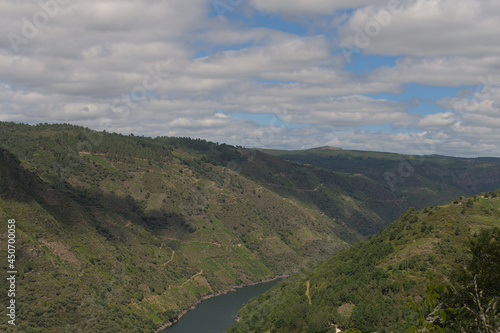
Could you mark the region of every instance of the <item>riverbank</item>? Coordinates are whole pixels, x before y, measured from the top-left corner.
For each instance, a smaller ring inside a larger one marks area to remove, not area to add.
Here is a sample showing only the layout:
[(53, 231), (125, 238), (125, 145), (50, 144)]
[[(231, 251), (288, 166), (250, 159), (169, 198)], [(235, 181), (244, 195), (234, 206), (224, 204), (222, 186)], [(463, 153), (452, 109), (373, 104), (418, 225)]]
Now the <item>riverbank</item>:
[(212, 298), (230, 293), (242, 288), (253, 286), (261, 284), (267, 283), (281, 279), (284, 279), (292, 275), (281, 275), (283, 276), (278, 276), (264, 280), (259, 281), (255, 282), (251, 282), (235, 286), (216, 293), (204, 296), (196, 301), (190, 306), (179, 313), (177, 317), (172, 321), (166, 323), (157, 329), (154, 333), (158, 333), (167, 328), (172, 326), (178, 322), (181, 318), (189, 312), (195, 309), (202, 302)]

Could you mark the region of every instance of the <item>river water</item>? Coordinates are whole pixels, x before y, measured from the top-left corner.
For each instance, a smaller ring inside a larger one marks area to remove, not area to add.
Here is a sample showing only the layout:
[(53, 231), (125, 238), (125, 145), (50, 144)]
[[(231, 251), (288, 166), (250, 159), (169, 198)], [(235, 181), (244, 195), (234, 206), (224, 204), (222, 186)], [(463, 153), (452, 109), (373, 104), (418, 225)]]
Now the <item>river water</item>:
[(162, 333), (221, 333), (228, 329), (231, 325), (235, 323), (237, 318), (237, 313), (243, 304), (247, 303), (252, 298), (258, 296), (277, 284), (281, 280), (278, 280), (240, 288), (235, 291), (215, 297), (209, 299), (202, 302), (193, 310), (184, 315), (177, 323), (170, 327), (160, 332)]

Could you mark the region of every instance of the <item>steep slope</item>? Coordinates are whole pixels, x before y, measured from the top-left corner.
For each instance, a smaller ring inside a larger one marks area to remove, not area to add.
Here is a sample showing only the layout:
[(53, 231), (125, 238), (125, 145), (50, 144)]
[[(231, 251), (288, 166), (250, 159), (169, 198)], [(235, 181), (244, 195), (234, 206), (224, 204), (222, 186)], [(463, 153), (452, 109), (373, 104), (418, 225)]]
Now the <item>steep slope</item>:
[[(0, 216), (4, 229), (9, 218), (17, 221), (17, 255), (16, 266), (19, 273), (17, 299), (19, 315), (16, 330), (58, 332), (64, 329), (103, 332), (149, 331), (173, 318), (180, 311), (188, 307), (202, 296), (223, 290), (242, 283), (261, 280), (283, 273), (291, 272), (306, 261), (345, 247), (345, 243), (332, 236), (320, 234), (301, 225), (299, 230), (293, 229), (300, 217), (310, 223), (317, 220), (264, 190), (260, 197), (276, 206), (245, 209), (246, 203), (229, 205), (233, 210), (244, 212), (250, 220), (269, 219), (268, 208), (280, 212), (289, 222), (279, 227), (289, 228), (304, 238), (297, 238), (296, 244), (286, 245), (272, 227), (266, 227), (266, 223), (247, 223), (253, 234), (248, 236), (247, 244), (221, 222), (217, 216), (225, 219), (227, 214), (207, 208), (210, 218), (197, 216), (189, 218), (170, 212), (162, 215), (154, 210), (150, 212), (133, 199), (111, 194), (84, 194), (67, 184), (62, 188), (56, 188), (43, 182), (35, 175), (22, 169), (15, 157), (0, 149)], [(251, 248), (258, 236), (262, 236), (261, 245)], [(2, 242), (2, 252), (6, 254), (6, 242)], [(9, 331), (3, 321), (1, 331)]]
[[(248, 201), (257, 200), (259, 205), (267, 205), (270, 201), (259, 198), (260, 191), (272, 192), (290, 204), (304, 208), (309, 212), (319, 213), (323, 226), (327, 225), (333, 233), (345, 241), (351, 243), (376, 232), (390, 220), (394, 219), (404, 211), (399, 199), (391, 192), (365, 177), (336, 173), (284, 161), (255, 151), (210, 143), (205, 141), (176, 138), (158, 138), (154, 139), (97, 132), (71, 125), (44, 125), (32, 126), (0, 122), (0, 145), (12, 152), (22, 160), (23, 165), (53, 185), (62, 186), (66, 183), (79, 190), (85, 195), (92, 196), (97, 189), (105, 193), (113, 192), (121, 196), (129, 196), (143, 203), (148, 210), (161, 208), (163, 202), (179, 215), (190, 216), (206, 203), (207, 196), (215, 199), (212, 192), (217, 192), (217, 200), (227, 208), (224, 196), (234, 190), (237, 196)], [(191, 198), (204, 198), (199, 204)], [(240, 217), (227, 217), (235, 223)], [(228, 190), (218, 193), (216, 188)], [(227, 215), (237, 211), (226, 210)]]
[(283, 282), (244, 307), (239, 313), (241, 320), (227, 332), (335, 332), (337, 324), (342, 330), (352, 327), (364, 332), (405, 332), (415, 321), (415, 315), (411, 313), (408, 305), (411, 295), (421, 302), (428, 281), (433, 278), (442, 279), (453, 269), (469, 261), (470, 255), (466, 249), (469, 239), (473, 239), (484, 228), (500, 227), (500, 190), (469, 198), (459, 198), (445, 205), (427, 208), (420, 211), (410, 210), (395, 222), (377, 234), (332, 257), (311, 271), (303, 272)]
[[(32, 126), (0, 122), (0, 145), (13, 153), (0, 149), (0, 218), (5, 229), (8, 219), (15, 219), (17, 224), (18, 314), (17, 330), (56, 332), (64, 330), (95, 332), (145, 332), (154, 330), (203, 297), (239, 285), (291, 273), (328, 257), (381, 226), (386, 217), (365, 207), (361, 199), (350, 195), (346, 183), (350, 176), (298, 165), (252, 151), (196, 140), (177, 138), (146, 138), (98, 132), (71, 125), (46, 125)], [(5, 323), (1, 323), (0, 330), (9, 331)], [(1, 252), (7, 250), (3, 241)]]
[(345, 150), (329, 147), (322, 147), (300, 151), (262, 150), (266, 153), (283, 159), (317, 166), (328, 170), (363, 175), (375, 181), (380, 185), (390, 190), (401, 200), (401, 204), (406, 208), (413, 207), (420, 209), (428, 206), (446, 202), (460, 195), (471, 195), (494, 190), (500, 187), (500, 158), (457, 158), (433, 155), (423, 156), (393, 154), (387, 153)]
[[(0, 146), (9, 151), (0, 150), (0, 218), (5, 229), (8, 219), (16, 219), (18, 228), (19, 318), (17, 329), (45, 332), (73, 331), (118, 332), (151, 331), (172, 319), (203, 297), (239, 285), (294, 272), (327, 258), (381, 228), (405, 208), (400, 199), (391, 191), (365, 176), (334, 172), (290, 162), (252, 150), (185, 138), (148, 138), (93, 131), (82, 127), (67, 125), (27, 125), (0, 122)], [(9, 329), (1, 322), (0, 331)]]
[[(343, 173), (332, 172), (314, 167), (284, 161), (256, 151), (246, 151), (250, 158), (239, 166), (242, 175), (259, 183), (264, 187), (282, 196), (301, 203), (309, 207), (314, 207), (341, 225), (346, 226), (363, 236), (367, 236), (375, 233), (383, 227), (387, 225), (387, 221), (395, 220), (404, 210), (401, 199), (395, 196), (392, 192), (366, 177)], [(343, 239), (350, 240), (349, 235), (345, 235)]]
[[(108, 331), (127, 326), (138, 331), (152, 326), (152, 320), (148, 318), (141, 321), (134, 318), (136, 310), (130, 306), (131, 300), (143, 298), (147, 294), (143, 284), (147, 281), (147, 286), (164, 288), (170, 279), (178, 278), (172, 266), (153, 272), (153, 262), (159, 260), (166, 261), (172, 251), (166, 247), (164, 251), (159, 251), (159, 242), (140, 227), (131, 223), (127, 227), (125, 220), (114, 213), (103, 210), (101, 216), (89, 211), (91, 207), (84, 207), (68, 197), (68, 193), (64, 193), (44, 184), (34, 175), (22, 169), (15, 158), (4, 150), (0, 150), (0, 216), (2, 228), (6, 228), (7, 219), (16, 219), (16, 268), (19, 273), (16, 287), (17, 320), (15, 330), (3, 321), (0, 328), (3, 332), (15, 331), (54, 332), (67, 330)], [(169, 313), (161, 314), (161, 319), (168, 320)], [(2, 253), (6, 252), (6, 242), (2, 242)], [(6, 295), (2, 293), (2, 304), (6, 304)], [(153, 251), (157, 252), (156, 256), (148, 256)]]

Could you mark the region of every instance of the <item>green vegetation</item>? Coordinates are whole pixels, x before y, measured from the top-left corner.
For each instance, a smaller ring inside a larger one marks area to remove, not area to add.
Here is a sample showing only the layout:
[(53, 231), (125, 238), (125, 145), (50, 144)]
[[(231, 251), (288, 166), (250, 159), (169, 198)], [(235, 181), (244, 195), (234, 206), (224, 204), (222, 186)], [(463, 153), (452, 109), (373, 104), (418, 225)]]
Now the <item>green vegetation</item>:
[[(177, 317), (179, 313), (203, 297), (235, 286), (304, 270), (378, 231), (406, 210), (408, 204), (385, 186), (366, 177), (293, 163), (253, 150), (186, 138), (149, 138), (94, 131), (81, 127), (63, 124), (34, 126), (0, 122), (0, 219), (3, 227), (8, 219), (17, 219), (18, 312), (17, 331), (38, 332), (82, 331), (91, 332), (148, 332)], [(473, 214), (475, 219), (487, 225), (496, 213), (482, 203), (480, 196), (464, 202), (463, 198), (457, 201), (462, 219)], [(364, 249), (362, 244), (354, 247), (371, 252), (359, 259), (360, 271), (365, 260), (376, 261), (397, 250), (399, 231), (395, 229), (386, 236), (394, 241), (393, 247)], [(354, 300), (345, 298), (349, 302), (338, 305), (340, 316), (357, 318), (363, 315), (362, 307), (353, 306)], [(437, 231), (437, 226), (419, 224), (413, 215), (408, 217), (418, 235)], [(314, 305), (318, 297), (316, 281), (310, 280), (310, 297)], [(364, 279), (374, 279), (386, 269), (365, 270)], [(465, 237), (467, 229), (453, 224), (453, 237)], [(324, 325), (322, 312), (309, 314), (315, 324)], [(424, 269), (428, 263), (413, 258), (408, 266)], [(0, 331), (13, 331), (4, 323), (0, 323)], [(307, 279), (301, 285), (297, 292), (304, 294)], [(5, 242), (1, 242), (0, 252), (6, 253)], [(412, 283), (408, 281), (401, 286), (411, 289)], [(395, 283), (386, 291), (395, 293)], [(440, 257), (435, 255), (435, 265), (440, 263)], [(398, 272), (398, 262), (391, 265)], [(5, 304), (5, 293), (0, 301)]]
[[(428, 281), (445, 281), (456, 283), (458, 293), (449, 293), (445, 307), (460, 309), (466, 303), (472, 311), (459, 314), (463, 317), (470, 316), (468, 322), (475, 322), (479, 311), (473, 294), (476, 279), (479, 286), (481, 301), (485, 312), (489, 309), (491, 318), (496, 318), (491, 312), (499, 297), (498, 282), (499, 269), (498, 228), (494, 232), (494, 243), (490, 233), (481, 231), (500, 227), (500, 190), (471, 198), (473, 204), (468, 206), (469, 198), (458, 198), (448, 204), (419, 211), (411, 209), (398, 220), (377, 234), (354, 245), (329, 259), (313, 270), (304, 271), (280, 284), (244, 307), (239, 314), (241, 320), (227, 332), (334, 332), (337, 326), (343, 330), (351, 328), (364, 332), (405, 332), (413, 325), (417, 325), (421, 314), (426, 318), (436, 305), (435, 301), (423, 301), (427, 291), (445, 296), (445, 287), (428, 286)], [(410, 298), (421, 309), (420, 313), (412, 311), (409, 306)], [(470, 328), (464, 327), (463, 332), (472, 332)], [(468, 250), (470, 241), (474, 245)]]
[(418, 209), (447, 202), (460, 195), (468, 196), (484, 192), (492, 191), (500, 188), (500, 158), (458, 158), (433, 155), (422, 156), (393, 154), (389, 153), (343, 150), (330, 147), (323, 147), (300, 151), (261, 150), (266, 153), (283, 159), (312, 165), (329, 170), (348, 173), (366, 177), (376, 182), (381, 186), (391, 190), (405, 208), (414, 207)]
[[(355, 179), (351, 176), (287, 162), (253, 150), (249, 150), (187, 138), (175, 138), (159, 137), (155, 139), (92, 131), (78, 126), (41, 124), (36, 126), (0, 122), (0, 146), (15, 154), (21, 161), (24, 167), (40, 176), (44, 181), (58, 188), (71, 188), (86, 197), (96, 197), (96, 192), (113, 193), (122, 197), (130, 197), (139, 203), (139, 208), (160, 208), (164, 199), (170, 211), (174, 206), (177, 213), (191, 217), (195, 212), (190, 211), (191, 203), (185, 206), (185, 200), (211, 195), (219, 188), (225, 189), (217, 193), (218, 201), (227, 207), (228, 198), (239, 197), (237, 204), (247, 202), (259, 205), (266, 204), (275, 207), (292, 204), (306, 210), (307, 214), (324, 221), (315, 225), (327, 225), (331, 230), (327, 232), (347, 242), (352, 243), (374, 233), (401, 214), (406, 209), (390, 191), (366, 179)], [(266, 220), (271, 224), (281, 218), (273, 211), (274, 218)], [(233, 223), (242, 222), (238, 215), (233, 217)], [(268, 196), (271, 191), (275, 195), (272, 200)], [(282, 233), (284, 239), (291, 233)], [(319, 232), (325, 235), (325, 230), (320, 228)], [(301, 217), (301, 223), (308, 220)], [(280, 202), (284, 197), (288, 202)]]
[(491, 333), (498, 332), (500, 328), (500, 312), (497, 305), (500, 300), (500, 287), (498, 283), (500, 278), (500, 228), (482, 230), (480, 234), (471, 241), (468, 247), (471, 257), (464, 266), (458, 266), (451, 275), (451, 283), (434, 282), (427, 285), (427, 296), (421, 307), (414, 299), (410, 304), (418, 315), (417, 325), (411, 327), (408, 332), (417, 332), (422, 329), (432, 332), (478, 332)]
[[(17, 330), (52, 332), (80, 330), (102, 332), (152, 331), (175, 317), (202, 297), (234, 286), (291, 273), (328, 257), (383, 225), (386, 218), (365, 207), (360, 199), (352, 198), (347, 190), (339, 187), (335, 183), (348, 183), (344, 177), (317, 169), (295, 165), (254, 151), (185, 138), (147, 138), (92, 131), (78, 126), (44, 124), (33, 126), (0, 122), (0, 216), (3, 225), (9, 219), (16, 219), (18, 235), (17, 267), (19, 271), (18, 316)], [(3, 322), (0, 331), (10, 331)], [(330, 205), (338, 210), (326, 210)]]

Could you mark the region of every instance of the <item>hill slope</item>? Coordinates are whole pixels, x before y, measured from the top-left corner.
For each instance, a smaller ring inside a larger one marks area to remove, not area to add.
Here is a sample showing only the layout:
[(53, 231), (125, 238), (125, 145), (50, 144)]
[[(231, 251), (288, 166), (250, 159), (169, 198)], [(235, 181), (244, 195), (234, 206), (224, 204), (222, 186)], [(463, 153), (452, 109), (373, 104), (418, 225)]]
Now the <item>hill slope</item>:
[[(5, 229), (8, 219), (16, 219), (18, 248), (16, 265), (19, 272), (18, 289), (19, 316), (16, 329), (37, 332), (81, 331), (112, 332), (153, 331), (204, 296), (222, 291), (234, 286), (296, 272), (301, 268), (326, 258), (380, 228), (394, 211), (384, 208), (370, 209), (380, 198), (390, 200), (391, 192), (382, 189), (374, 200), (360, 190), (356, 195), (350, 188), (373, 188), (373, 181), (357, 177), (350, 186), (351, 176), (295, 164), (253, 151), (196, 140), (177, 138), (146, 138), (98, 132), (71, 125), (44, 125), (32, 126), (10, 123), (0, 123), (0, 160), (0, 218)], [(9, 331), (5, 323), (0, 323), (0, 330)], [(1, 251), (7, 251), (3, 241)]]
[(385, 188), (389, 189), (401, 200), (400, 204), (407, 208), (412, 207), (419, 209), (429, 206), (447, 202), (460, 195), (468, 196), (500, 188), (500, 158), (457, 158), (433, 155), (421, 156), (373, 152), (344, 150), (330, 147), (323, 147), (306, 150), (298, 151), (261, 150), (266, 153), (283, 159), (312, 165), (333, 171), (344, 172), (366, 176)]
[[(80, 331), (123, 332), (151, 331), (172, 319), (203, 297), (235, 286), (292, 273), (326, 258), (377, 231), (404, 211), (405, 203), (391, 191), (365, 176), (341, 173), (285, 161), (256, 151), (185, 138), (147, 138), (99, 132), (72, 125), (26, 125), (0, 122), (0, 218), (5, 229), (7, 219), (16, 219), (19, 251), (16, 263), (19, 273), (19, 319), (17, 329), (38, 332)], [(8, 330), (4, 323), (0, 323), (0, 331)]]
[(244, 307), (239, 313), (241, 320), (227, 332), (335, 332), (335, 324), (344, 329), (352, 327), (364, 332), (404, 332), (415, 323), (415, 315), (410, 312), (408, 305), (411, 295), (420, 301), (424, 295), (427, 281), (433, 278), (441, 279), (449, 274), (451, 270), (468, 262), (470, 255), (466, 249), (469, 239), (473, 239), (484, 228), (500, 227), (500, 190), (481, 197), (459, 198), (448, 204), (419, 211), (410, 210), (395, 222), (377, 234), (332, 257), (311, 271), (303, 272), (283, 282)]
[[(303, 208), (320, 213), (329, 224), (336, 228), (334, 233), (345, 241), (351, 243), (375, 232), (402, 213), (406, 209), (392, 192), (380, 186), (367, 178), (332, 172), (288, 162), (255, 151), (184, 138), (146, 138), (98, 132), (75, 126), (65, 125), (44, 125), (32, 126), (0, 122), (0, 145), (20, 158), (24, 167), (37, 174), (45, 181), (55, 186), (71, 186), (90, 196), (96, 189), (108, 193), (112, 191), (121, 196), (130, 196), (146, 205), (159, 207), (158, 196), (162, 194), (170, 209), (175, 208), (180, 214), (191, 215), (193, 203), (184, 204), (184, 199), (205, 197), (210, 191), (217, 189), (237, 190), (232, 196), (246, 196), (246, 200), (254, 200), (261, 190), (267, 190)], [(230, 192), (217, 193), (220, 199)]]
[[(176, 170), (177, 182), (162, 183), (158, 173), (135, 169), (137, 181), (130, 181), (129, 186), (144, 186), (141, 199), (122, 194), (117, 186), (106, 192), (99, 187), (76, 187), (65, 181), (51, 185), (22, 168), (14, 156), (0, 148), (0, 218), (5, 229), (8, 219), (15, 219), (17, 228), (18, 309), (17, 331), (47, 332), (74, 331), (99, 332), (147, 332), (167, 322), (202, 297), (243, 283), (259, 281), (281, 274), (289, 274), (310, 261), (314, 261), (346, 247), (346, 243), (335, 236), (331, 221), (317, 212), (292, 204), (264, 188), (257, 193), (248, 190), (249, 181), (235, 175), (227, 175), (234, 184), (219, 187), (212, 182), (196, 182), (188, 169)], [(109, 177), (126, 177), (119, 173), (119, 162), (108, 163), (103, 157), (90, 155), (98, 161), (93, 167), (103, 173), (109, 172)], [(0, 330), (9, 332), (5, 320), (0, 326)], [(86, 171), (76, 167), (70, 176)], [(2, 242), (1, 253), (6, 253), (6, 242)], [(52, 180), (53, 174), (42, 174), (44, 178)], [(6, 304), (6, 295), (2, 294), (2, 304)], [(282, 234), (294, 239), (287, 242)], [(247, 196), (255, 196), (252, 202)]]

